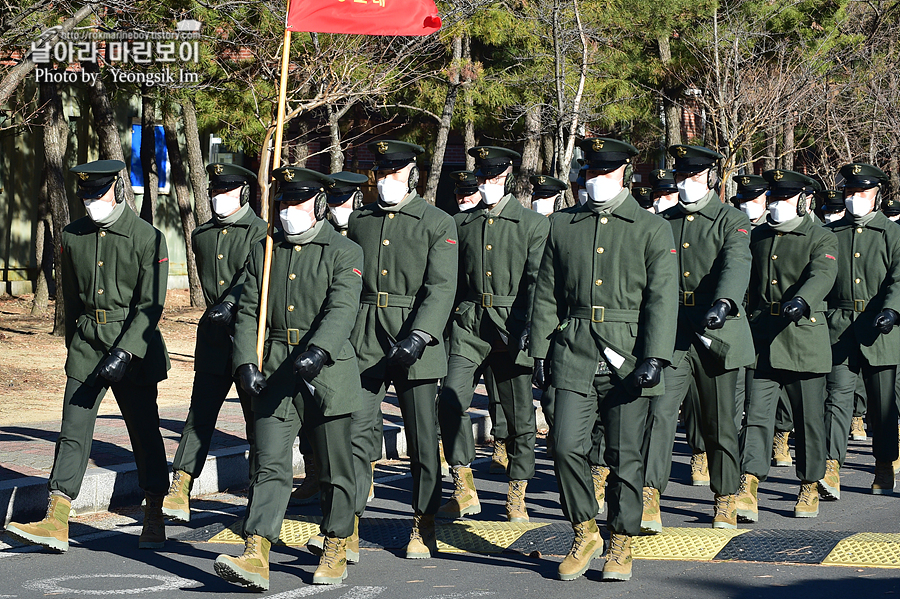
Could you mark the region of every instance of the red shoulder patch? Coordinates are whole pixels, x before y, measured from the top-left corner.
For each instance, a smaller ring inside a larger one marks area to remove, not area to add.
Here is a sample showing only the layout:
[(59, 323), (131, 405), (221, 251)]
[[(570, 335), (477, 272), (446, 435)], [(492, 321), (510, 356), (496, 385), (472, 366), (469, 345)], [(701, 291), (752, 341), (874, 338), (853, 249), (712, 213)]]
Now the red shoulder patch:
[(833, 256), (828, 254), (825, 254), (825, 257), (834, 260), (836, 260), (837, 259)]
[(352, 269), (354, 273), (361, 277), (362, 276), (362, 272), (358, 269), (354, 268)]
[(166, 256), (166, 258), (161, 259), (157, 262), (160, 263), (167, 262), (169, 260)]
[(747, 230), (743, 229), (738, 229), (738, 231), (743, 233), (745, 234), (749, 234)]
[(672, 254), (676, 254), (677, 253), (676, 249), (672, 249), (670, 251)]
[(457, 241), (449, 238), (445, 240), (448, 244), (455, 245), (457, 244)]

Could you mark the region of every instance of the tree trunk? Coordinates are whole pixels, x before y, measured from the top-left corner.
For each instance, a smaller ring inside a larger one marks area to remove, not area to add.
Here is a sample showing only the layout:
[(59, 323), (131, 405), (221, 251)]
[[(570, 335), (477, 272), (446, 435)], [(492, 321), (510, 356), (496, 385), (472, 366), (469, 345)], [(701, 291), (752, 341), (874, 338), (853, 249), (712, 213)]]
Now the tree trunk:
[[(43, 132), (45, 178), (54, 233), (54, 257), (60, 255), (62, 231), (69, 223), (70, 218), (63, 169), (69, 129), (64, 116), (62, 103), (55, 84), (42, 83), (40, 87), (41, 102), (44, 106), (45, 118)], [(62, 270), (57, 262), (55, 274), (56, 297), (53, 336), (65, 336), (65, 303), (62, 294)]]
[(191, 303), (191, 307), (205, 307), (205, 302), (197, 270), (196, 262), (191, 243), (191, 236), (195, 226), (195, 222), (190, 200), (187, 174), (185, 170), (180, 146), (178, 142), (176, 122), (171, 105), (164, 113), (164, 128), (166, 143), (171, 165), (172, 189), (176, 197), (184, 237), (186, 245), (186, 265), (188, 276)]
[(766, 151), (764, 159), (764, 171), (772, 170), (776, 168), (777, 139), (776, 140), (777, 133), (776, 128), (772, 127), (765, 130), (766, 140)]
[(155, 221), (156, 206), (158, 197), (158, 173), (155, 155), (156, 151), (155, 133), (156, 125), (156, 117), (155, 100), (151, 92), (151, 88), (144, 86), (142, 90), (142, 121), (140, 150), (144, 189), (142, 204), (140, 212), (140, 217), (152, 225)]
[[(665, 129), (665, 135), (663, 152), (665, 159), (666, 168), (672, 169), (674, 165), (674, 158), (668, 154), (667, 149), (674, 145), (682, 144), (681, 119), (681, 109), (675, 100), (681, 89), (678, 84), (669, 81), (670, 85), (663, 85), (662, 94), (662, 104)], [(669, 35), (661, 35), (657, 40), (659, 57), (664, 69), (668, 72), (672, 59)]]
[(795, 113), (790, 113), (784, 126), (783, 135), (783, 154), (781, 162), (781, 167), (785, 170), (794, 170), (795, 133), (796, 119)]
[(898, 159), (896, 150), (897, 146), (896, 140), (894, 140), (894, 147), (890, 153), (888, 165), (889, 174), (891, 185), (892, 190), (900, 190), (900, 164), (898, 164)]
[(427, 180), (424, 195), (425, 199), (431, 204), (435, 203), (437, 189), (439, 183), (455, 105), (460, 88), (460, 77), (462, 50), (462, 37), (458, 35), (453, 38), (452, 47), (452, 57), (450, 67), (449, 85), (437, 133), (432, 161)]
[(346, 104), (337, 110), (332, 103), (327, 105), (328, 123), (330, 139), (329, 153), (330, 157), (330, 173), (336, 173), (342, 171), (344, 167), (344, 158), (341, 145), (340, 119), (345, 116), (356, 102), (349, 100)]
[[(465, 119), (464, 128), (465, 169), (471, 171), (475, 169), (475, 157), (468, 155), (468, 150), (476, 146), (474, 119), (469, 118)], [(467, 65), (472, 65), (471, 54), (471, 39), (467, 34), (464, 38), (463, 49), (463, 57)], [(474, 99), (471, 93), (464, 93), (464, 100), (469, 114), (473, 114)]]
[(551, 134), (544, 134), (542, 137), (542, 146), (541, 150), (543, 163), (541, 170), (545, 173), (552, 173), (554, 164), (554, 136)]
[(31, 310), (31, 314), (35, 316), (43, 315), (47, 310), (49, 298), (49, 281), (52, 277), (54, 251), (53, 250), (53, 237), (51, 229), (51, 219), (47, 188), (47, 182), (46, 177), (42, 183), (39, 198), (37, 227), (36, 225), (35, 246), (36, 262), (39, 266), (35, 284), (34, 298)]
[(208, 222), (212, 217), (208, 196), (204, 165), (195, 109), (193, 103), (190, 99), (184, 99), (181, 103), (187, 154), (190, 173), (190, 178), (194, 201), (194, 208), (197, 218), (197, 222), (202, 223)]
[[(87, 86), (92, 115), (99, 140), (99, 159), (118, 160), (126, 162), (119, 134), (119, 130), (103, 79), (99, 75), (98, 63), (92, 62), (81, 63), (85, 72), (98, 74), (93, 84)], [(119, 174), (124, 183), (125, 197), (126, 202), (131, 209), (137, 212), (134, 199), (134, 192), (130, 181), (129, 170), (126, 164), (126, 168)]]
[(524, 141), (521, 164), (516, 189), (516, 195), (521, 204), (527, 207), (531, 206), (530, 186), (529, 177), (540, 173), (539, 169), (541, 138), (541, 105), (537, 104), (526, 108), (524, 123)]
[(288, 145), (287, 152), (283, 146), (282, 156), (291, 158), (289, 162), (282, 159), (281, 167), (289, 164), (305, 168), (309, 155), (309, 147), (307, 137), (309, 130), (309, 126), (305, 114), (296, 118), (298, 131), (296, 136), (292, 139), (292, 143), (283, 142), (283, 145)]

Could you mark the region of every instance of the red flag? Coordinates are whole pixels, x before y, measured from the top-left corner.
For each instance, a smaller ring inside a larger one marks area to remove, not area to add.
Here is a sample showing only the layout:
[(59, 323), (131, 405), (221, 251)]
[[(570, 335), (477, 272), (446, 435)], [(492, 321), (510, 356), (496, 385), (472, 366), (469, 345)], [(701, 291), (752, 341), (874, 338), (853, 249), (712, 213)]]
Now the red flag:
[(433, 0), (290, 0), (286, 29), (293, 31), (399, 36), (419, 36), (437, 32), (441, 26), (441, 20)]

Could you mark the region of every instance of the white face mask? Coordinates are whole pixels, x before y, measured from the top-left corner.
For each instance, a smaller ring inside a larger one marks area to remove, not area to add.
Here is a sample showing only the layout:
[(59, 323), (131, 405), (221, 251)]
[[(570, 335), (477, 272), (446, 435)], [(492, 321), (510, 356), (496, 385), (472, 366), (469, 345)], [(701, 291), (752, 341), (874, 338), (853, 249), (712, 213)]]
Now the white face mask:
[(768, 208), (773, 221), (777, 223), (783, 223), (798, 217), (797, 210), (795, 206), (784, 200), (779, 200), (769, 204)]
[(460, 212), (467, 212), (471, 210), (476, 208), (480, 203), (480, 196), (470, 201), (465, 201), (461, 203), (458, 203), (458, 207)]
[(694, 203), (700, 201), (710, 191), (706, 183), (694, 180), (690, 177), (676, 183), (679, 193), (679, 197), (682, 202), (686, 204)]
[(886, 217), (891, 221), (896, 222), (900, 221), (900, 214)]
[(290, 235), (294, 235), (302, 233), (308, 230), (315, 224), (312, 215), (298, 206), (292, 206), (281, 210), (279, 214), (283, 230)]
[(740, 208), (748, 217), (752, 221), (756, 221), (762, 216), (765, 211), (765, 205), (755, 202), (744, 202), (740, 204)]
[(547, 198), (532, 199), (532, 210), (542, 215), (546, 216), (552, 213), (556, 199), (556, 197)]
[(826, 223), (830, 223), (835, 222), (839, 220), (844, 217), (844, 212), (839, 212), (835, 213), (824, 213), (824, 219)]
[(385, 204), (392, 205), (396, 205), (405, 198), (409, 190), (407, 184), (392, 178), (387, 177), (377, 180), (377, 190), (380, 198)]
[(219, 194), (212, 197), (211, 201), (213, 211), (220, 217), (225, 217), (237, 211), (240, 207), (240, 197), (235, 197), (225, 194)]
[(677, 204), (678, 200), (676, 199), (668, 199), (664, 197), (661, 197), (654, 201), (654, 207), (657, 213), (661, 213), (668, 209), (673, 207)]
[(598, 176), (587, 180), (585, 186), (588, 194), (593, 201), (600, 204), (606, 203), (620, 193), (623, 189), (621, 180), (607, 178)]
[(105, 201), (98, 199), (92, 200), (84, 200), (84, 204), (88, 215), (95, 223), (103, 220), (111, 214), (115, 206), (114, 203)]
[(334, 222), (340, 227), (346, 227), (348, 223), (350, 214), (353, 212), (353, 207), (338, 206), (336, 207), (329, 207)]
[(847, 210), (848, 211), (855, 216), (860, 217), (867, 215), (874, 209), (870, 201), (863, 198), (855, 194), (845, 198), (844, 202)]
[(589, 197), (587, 190), (583, 188), (579, 188), (577, 196), (578, 201), (580, 205), (584, 205), (587, 201)]
[(488, 205), (492, 206), (498, 203), (505, 194), (505, 186), (500, 184), (486, 183), (479, 185), (478, 189), (482, 197), (482, 200)]

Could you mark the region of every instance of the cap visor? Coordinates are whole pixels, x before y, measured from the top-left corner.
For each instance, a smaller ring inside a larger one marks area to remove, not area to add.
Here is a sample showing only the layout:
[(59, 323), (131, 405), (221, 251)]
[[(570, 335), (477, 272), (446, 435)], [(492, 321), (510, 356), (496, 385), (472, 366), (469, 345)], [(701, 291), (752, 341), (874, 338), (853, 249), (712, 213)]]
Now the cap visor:
[(80, 199), (96, 199), (102, 197), (112, 186), (115, 183), (113, 182), (105, 186), (96, 188), (89, 189), (79, 188), (76, 194)]

